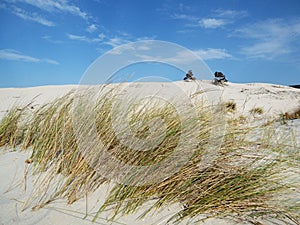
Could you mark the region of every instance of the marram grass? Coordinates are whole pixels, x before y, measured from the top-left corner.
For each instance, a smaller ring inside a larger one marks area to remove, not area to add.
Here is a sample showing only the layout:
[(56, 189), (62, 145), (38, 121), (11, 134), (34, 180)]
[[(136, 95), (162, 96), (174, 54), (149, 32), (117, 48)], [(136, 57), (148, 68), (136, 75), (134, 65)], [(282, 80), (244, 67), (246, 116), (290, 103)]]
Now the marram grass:
[[(118, 97), (118, 85), (97, 98), (93, 117), (98, 136), (102, 141), (103, 147), (113, 156), (126, 164), (138, 166), (149, 166), (154, 165), (170, 157), (176, 148), (183, 155), (191, 150), (192, 154), (186, 163), (174, 173), (154, 183), (146, 183), (142, 185), (134, 185), (145, 178), (139, 174), (125, 175), (122, 179), (123, 183), (115, 184), (104, 204), (99, 206), (99, 210), (94, 218), (94, 222), (103, 210), (112, 210), (112, 220), (117, 216), (133, 213), (143, 207), (144, 203), (151, 201), (153, 205), (140, 216), (143, 217), (153, 210), (172, 203), (178, 203), (183, 207), (172, 216), (169, 222), (176, 222), (201, 215), (208, 217), (222, 217), (245, 221), (255, 224), (259, 224), (257, 219), (265, 216), (278, 218), (282, 220), (288, 219), (298, 225), (300, 218), (300, 203), (298, 188), (299, 180), (289, 180), (286, 175), (291, 169), (296, 176), (299, 160), (295, 160), (295, 156), (299, 156), (299, 151), (290, 151), (291, 146), (279, 141), (273, 124), (263, 127), (253, 127), (245, 121), (228, 120), (223, 128), (222, 136), (213, 139), (209, 138), (216, 128), (214, 110), (209, 106), (202, 104), (196, 105), (197, 114), (185, 112), (184, 123), (173, 106), (151, 100), (151, 107), (136, 107), (132, 112), (125, 112), (124, 117), (115, 118), (113, 110), (122, 110), (115, 107), (115, 103)], [(40, 177), (36, 189), (25, 205), (37, 209), (57, 199), (66, 198), (70, 204), (96, 190), (102, 183), (115, 181), (106, 175), (108, 169), (113, 170), (111, 162), (102, 159), (101, 148), (94, 148), (93, 143), (86, 143), (85, 147), (93, 160), (92, 164), (85, 156), (78, 144), (78, 137), (74, 131), (73, 103), (76, 99), (75, 93), (71, 92), (65, 96), (37, 109), (29, 116), (26, 107), (20, 109), (16, 108), (10, 110), (0, 123), (0, 147), (5, 145), (13, 147), (20, 146), (24, 149), (32, 149), (31, 159), (37, 172), (45, 175)], [(218, 153), (212, 162), (206, 167), (201, 167), (204, 155), (210, 147), (210, 141), (220, 141)], [(119, 140), (127, 137), (128, 130), (121, 128), (117, 130), (111, 125), (126, 117), (129, 127), (135, 138), (128, 138), (131, 142), (125, 143)], [(135, 151), (132, 146), (146, 147), (137, 143), (140, 139), (146, 142), (157, 141), (151, 151)], [(155, 132), (162, 135), (158, 141), (151, 134), (153, 128), (151, 122), (158, 118), (157, 123), (161, 122), (165, 125), (155, 127)], [(194, 139), (198, 142), (193, 145), (183, 143), (184, 148), (178, 148), (182, 137)], [(89, 130), (90, 123), (86, 123), (75, 129)], [(250, 137), (253, 132), (258, 136), (254, 141)], [(201, 129), (197, 130), (193, 124), (199, 123)], [(290, 201), (291, 196), (299, 200)], [(166, 164), (166, 170), (173, 167)], [(106, 167), (106, 172), (100, 169)], [(257, 129), (264, 132), (256, 132)]]
[(14, 107), (2, 118), (0, 125), (0, 147), (5, 146), (3, 145), (8, 145), (14, 148), (21, 143), (24, 137), (26, 125), (24, 124), (19, 124), (21, 123), (21, 119), (26, 108), (26, 107), (22, 108)]

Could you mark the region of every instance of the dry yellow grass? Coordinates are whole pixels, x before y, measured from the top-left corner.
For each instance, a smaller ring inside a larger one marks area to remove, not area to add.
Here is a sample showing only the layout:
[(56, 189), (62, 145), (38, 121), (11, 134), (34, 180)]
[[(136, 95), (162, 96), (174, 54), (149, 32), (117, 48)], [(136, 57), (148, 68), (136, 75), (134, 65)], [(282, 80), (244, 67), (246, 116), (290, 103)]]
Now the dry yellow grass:
[[(70, 204), (89, 193), (95, 191), (102, 183), (112, 181), (105, 175), (107, 171), (100, 170), (105, 162), (108, 169), (113, 163), (101, 159), (102, 155), (101, 148), (105, 147), (106, 151), (125, 164), (139, 166), (147, 166), (157, 164), (170, 156), (178, 146), (182, 135), (188, 138), (191, 134), (198, 141), (192, 145), (184, 142), (179, 153), (183, 155), (190, 151), (193, 153), (187, 162), (175, 173), (156, 182), (138, 185), (145, 177), (151, 179), (145, 174), (133, 174), (125, 175), (122, 179), (122, 184), (116, 184), (103, 206), (99, 206), (99, 213), (104, 210), (113, 209), (114, 216), (128, 214), (134, 212), (149, 200), (156, 200), (151, 209), (162, 207), (166, 204), (178, 202), (185, 207), (174, 214), (171, 220), (176, 221), (200, 215), (238, 218), (245, 221), (255, 222), (257, 217), (264, 215), (275, 216), (282, 218), (291, 218), (299, 223), (299, 201), (289, 205), (273, 197), (277, 194), (293, 191), (293, 183), (281, 184), (283, 171), (296, 164), (293, 157), (284, 153), (286, 146), (282, 143), (274, 143), (272, 132), (259, 132), (256, 140), (250, 140), (247, 136), (257, 128), (245, 123), (233, 123), (229, 121), (223, 136), (213, 140), (221, 142), (220, 148), (213, 162), (203, 169), (200, 165), (211, 141), (209, 137), (215, 127), (213, 110), (209, 107), (202, 105), (196, 106), (197, 118), (190, 116), (189, 112), (185, 112), (186, 117), (184, 123), (173, 107), (169, 105), (154, 104), (147, 110), (137, 109), (128, 117), (131, 130), (135, 132), (136, 140), (152, 141), (150, 122), (156, 117), (163, 121), (165, 134), (155, 147), (148, 151), (136, 151), (120, 141), (119, 137), (112, 125), (113, 121), (113, 105), (118, 95), (117, 88), (101, 96), (96, 104), (94, 117), (98, 136), (102, 141), (103, 147), (94, 149), (93, 143), (87, 144), (86, 148), (93, 160), (91, 164), (78, 145), (78, 138), (74, 132), (72, 106), (75, 100), (75, 95), (71, 93), (36, 110), (31, 118), (26, 117), (26, 126), (18, 127), (19, 122), (25, 118), (21, 116), (26, 113), (26, 107), (20, 110), (12, 109), (0, 123), (0, 145), (14, 146), (21, 145), (23, 149), (32, 148), (32, 154), (29, 160), (35, 165), (36, 171), (46, 172), (47, 176), (41, 179), (41, 184), (35, 194), (27, 203), (37, 209), (59, 198), (66, 198)], [(201, 124), (201, 130), (194, 129), (196, 122)], [(274, 129), (271, 125), (260, 129)], [(76, 129), (89, 130), (88, 126)], [(173, 167), (167, 163), (166, 170)], [(225, 111), (228, 106), (221, 103)], [(58, 183), (58, 174), (62, 175)], [(150, 211), (146, 211), (142, 216), (146, 215)], [(97, 220), (97, 214), (93, 220)], [(157, 132), (161, 131), (159, 126)]]

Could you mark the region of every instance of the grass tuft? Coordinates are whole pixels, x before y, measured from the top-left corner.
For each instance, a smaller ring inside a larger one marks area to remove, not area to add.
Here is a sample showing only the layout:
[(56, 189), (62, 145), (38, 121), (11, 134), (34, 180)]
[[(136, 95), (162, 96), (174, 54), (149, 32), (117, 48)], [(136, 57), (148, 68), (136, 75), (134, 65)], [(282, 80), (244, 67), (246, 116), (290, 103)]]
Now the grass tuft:
[(231, 112), (237, 111), (236, 110), (236, 103), (232, 101), (228, 101), (230, 102), (226, 102), (225, 105), (226, 111)]
[(252, 108), (249, 112), (253, 115), (262, 115), (264, 112), (262, 108), (260, 107), (256, 107)]

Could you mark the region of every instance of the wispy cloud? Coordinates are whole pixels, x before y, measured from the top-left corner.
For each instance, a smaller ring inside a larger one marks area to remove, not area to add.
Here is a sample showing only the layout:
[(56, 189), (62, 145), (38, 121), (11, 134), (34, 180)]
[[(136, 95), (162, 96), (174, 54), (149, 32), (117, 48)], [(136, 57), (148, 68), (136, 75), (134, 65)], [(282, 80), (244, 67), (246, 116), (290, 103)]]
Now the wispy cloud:
[(236, 30), (232, 35), (235, 36), (247, 39), (251, 42), (252, 40), (252, 44), (245, 46), (240, 51), (247, 56), (253, 58), (261, 58), (272, 59), (279, 56), (290, 53), (295, 52), (299, 52), (299, 48), (300, 28), (300, 17), (296, 20), (271, 19), (253, 24), (250, 24), (242, 28)]
[[(35, 11), (28, 11), (28, 9), (21, 8), (21, 4), (16, 3), (21, 3), (30, 5), (35, 7), (43, 11), (52, 12), (69, 13), (73, 15), (78, 16), (86, 20), (89, 18), (88, 14), (84, 12), (77, 6), (68, 2), (68, 0), (4, 0), (0, 5), (0, 7), (9, 10), (13, 14), (25, 20), (36, 22), (42, 25), (50, 27), (56, 26), (54, 22), (47, 19), (39, 14)], [(93, 30), (93, 27), (89, 28)]]
[[(135, 45), (135, 43), (125, 39), (121, 39), (120, 38), (116, 39), (111, 39), (107, 42), (104, 44), (107, 44), (113, 47), (117, 47), (119, 48), (115, 48), (110, 51), (110, 54), (117, 55), (119, 55), (129, 50), (130, 51), (135, 51), (142, 52), (151, 51), (151, 47), (148, 44), (140, 45), (139, 44)], [(142, 37), (135, 40), (136, 41), (149, 41), (150, 44), (151, 40), (154, 40), (154, 37), (150, 38), (151, 37)], [(143, 60), (149, 59), (150, 58), (146, 55), (135, 55), (138, 56)], [(117, 42), (122, 43), (117, 45)], [(126, 44), (127, 45), (122, 45), (122, 44)]]
[(15, 8), (13, 12), (12, 10), (13, 14), (14, 14), (21, 18), (25, 20), (28, 20), (36, 22), (49, 27), (55, 26), (55, 23), (42, 17), (36, 13), (33, 13), (27, 12), (19, 8)]
[[(191, 63), (196, 60), (196, 55), (193, 56), (195, 57), (191, 57), (191, 52), (190, 52), (182, 50), (180, 51), (175, 52), (175, 54), (171, 57), (167, 57), (162, 54), (163, 55), (157, 54), (154, 58), (152, 54), (148, 55), (146, 51), (145, 54), (141, 54), (135, 55), (142, 61), (150, 61), (163, 62), (173, 64), (187, 64)], [(152, 49), (151, 51), (153, 51)]]
[(166, 2), (161, 6), (162, 7), (156, 10), (158, 11), (171, 19), (177, 20), (181, 20), (189, 22), (189, 23), (198, 21), (199, 19), (199, 17), (191, 12), (193, 12), (193, 9), (189, 6), (187, 4), (179, 3), (178, 5), (176, 2), (174, 6), (173, 2)]
[(4, 50), (0, 50), (0, 58), (2, 59), (18, 61), (31, 62), (39, 62), (40, 60), (36, 58), (30, 56), (24, 55), (19, 52), (15, 50), (9, 49), (2, 49)]
[[(114, 36), (108, 37), (107, 37), (103, 43), (104, 44), (108, 45), (114, 48), (119, 46), (125, 44), (132, 42), (139, 41), (149, 40), (153, 40), (156, 38), (155, 36), (151, 37), (145, 37), (147, 36), (141, 37), (134, 37), (131, 35), (127, 33), (122, 32), (118, 32), (118, 34)], [(148, 47), (144, 46), (143, 46), (144, 49)]]
[(161, 6), (155, 10), (157, 10), (157, 11), (167, 15), (173, 15), (174, 13), (175, 12), (181, 14), (187, 13), (195, 10), (190, 6), (188, 4), (180, 3), (174, 1), (170, 1), (170, 0), (168, 1), (161, 1), (163, 2)]
[(15, 15), (25, 20), (27, 20), (31, 21), (36, 22), (42, 25), (51, 27), (55, 26), (55, 23), (43, 17), (37, 13), (35, 12), (29, 12), (22, 9), (13, 5), (11, 5), (1, 4), (1, 8), (4, 8), (8, 10)]
[(192, 13), (174, 13), (169, 16), (173, 19), (182, 20), (186, 21), (186, 22), (185, 26), (190, 27), (201, 27), (207, 29), (213, 29), (225, 27), (226, 25), (231, 24), (240, 19), (244, 17), (249, 16), (248, 15), (247, 11), (242, 11), (219, 9), (215, 9), (217, 10), (212, 10), (206, 17), (202, 17), (196, 16)]
[(199, 25), (204, 28), (216, 28), (223, 27), (226, 25), (234, 23), (235, 21), (247, 16), (249, 16), (248, 15), (247, 11), (242, 11), (219, 9), (215, 9), (217, 10), (212, 10), (211, 17), (199, 19)]
[(57, 11), (70, 13), (74, 15), (82, 17), (83, 19), (87, 19), (88, 17), (87, 13), (82, 11), (79, 7), (73, 4), (69, 3), (69, 1), (67, 0), (15, 0), (12, 2), (21, 2), (26, 3), (46, 11), (50, 12)]
[(103, 43), (109, 45), (114, 48), (115, 47), (119, 46), (123, 44), (129, 43), (130, 41), (130, 40), (122, 38), (123, 37), (112, 37), (114, 38), (110, 38), (106, 41)]
[(36, 63), (42, 62), (52, 64), (58, 65), (59, 64), (57, 61), (50, 59), (41, 59), (26, 55), (25, 55), (18, 51), (10, 49), (3, 49), (1, 50), (0, 51), (0, 59), (15, 61), (31, 62)]
[(195, 21), (199, 20), (199, 18), (195, 16), (188, 14), (184, 14), (174, 13), (176, 14), (172, 14), (171, 17), (173, 19), (184, 20)]
[(201, 59), (205, 60), (220, 59), (229, 58), (233, 58), (231, 54), (230, 54), (224, 49), (217, 49), (210, 48), (206, 49), (202, 49), (194, 51), (194, 53), (200, 57)]
[(92, 40), (87, 37), (82, 35), (82, 36), (70, 34), (67, 34), (68, 38), (72, 40), (84, 41), (88, 42), (92, 42)]
[(259, 58), (272, 59), (282, 55), (290, 53), (291, 49), (290, 51), (289, 47), (284, 46), (285, 44), (280, 41), (276, 40), (271, 40), (273, 41), (263, 42), (257, 43), (250, 46), (243, 47), (241, 53), (251, 58)]
[(85, 36), (86, 35), (81, 35), (67, 34), (67, 36), (70, 40), (81, 41), (90, 43), (95, 42), (102, 42), (106, 36), (102, 33), (100, 33), (97, 37), (93, 38)]
[(244, 10), (239, 11), (226, 9), (215, 9), (217, 10), (213, 10), (212, 13), (215, 17), (228, 18), (238, 19), (248, 16), (248, 12)]
[(224, 19), (208, 18), (204, 18), (199, 21), (199, 25), (204, 28), (216, 28), (221, 27), (228, 23), (228, 21), (227, 23)]
[(158, 42), (149, 40), (151, 41), (140, 42), (138, 43), (131, 43), (112, 50), (109, 54), (118, 55), (125, 55), (129, 61), (133, 63), (146, 61), (155, 62), (166, 63), (177, 67), (184, 71), (193, 68), (193, 70), (200, 72), (206, 71), (206, 66), (202, 62), (202, 60), (216, 59), (227, 58), (233, 58), (225, 49), (208, 49), (193, 51), (186, 49), (182, 47), (165, 42)]
[(102, 45), (107, 45), (114, 48), (115, 47), (135, 41), (152, 39), (154, 38), (149, 38), (145, 37), (139, 38), (132, 37), (131, 35), (123, 32), (117, 32), (117, 34), (113, 35), (106, 35), (103, 33), (98, 34), (98, 36), (94, 37), (90, 37), (85, 35), (81, 35), (67, 34), (67, 36), (70, 40), (79, 41), (90, 43), (98, 43)]
[(96, 24), (92, 24), (91, 25), (90, 24), (86, 30), (90, 33), (93, 33), (94, 32), (98, 29)]
[(49, 42), (56, 44), (61, 44), (64, 42), (60, 40), (54, 40), (51, 36), (47, 35), (45, 35), (41, 37), (43, 38), (43, 39)]
[(40, 59), (40, 62), (43, 62), (56, 65), (60, 65), (59, 64), (56, 60), (49, 59), (45, 58), (47, 59)]

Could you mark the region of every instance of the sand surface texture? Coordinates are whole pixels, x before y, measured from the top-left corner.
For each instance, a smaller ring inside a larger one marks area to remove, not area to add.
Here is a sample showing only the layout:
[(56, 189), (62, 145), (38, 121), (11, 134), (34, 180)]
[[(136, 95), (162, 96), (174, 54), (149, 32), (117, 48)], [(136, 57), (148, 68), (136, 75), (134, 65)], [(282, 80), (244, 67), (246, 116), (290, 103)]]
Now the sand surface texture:
[[(59, 200), (48, 205), (44, 208), (34, 211), (29, 208), (24, 208), (24, 204), (33, 190), (34, 182), (39, 174), (32, 175), (32, 167), (24, 162), (31, 154), (30, 150), (24, 151), (17, 148), (15, 150), (3, 147), (0, 153), (0, 225), (33, 224), (45, 225), (56, 224), (60, 225), (67, 224), (71, 225), (80, 224), (93, 224), (91, 221), (96, 212), (112, 187), (108, 184), (103, 185), (94, 193), (89, 194), (86, 199), (80, 199), (71, 205), (67, 205), (64, 200)], [(235, 102), (237, 107), (236, 114), (250, 117), (254, 120), (258, 118), (274, 118), (285, 112), (290, 112), (300, 107), (300, 89), (280, 85), (256, 83), (248, 84), (241, 84), (229, 83), (221, 87), (213, 85), (210, 81), (205, 81), (187, 82), (179, 81), (172, 84), (181, 89), (193, 101), (198, 101), (202, 98), (199, 93), (204, 91), (207, 99), (212, 102), (221, 100), (225, 102), (231, 101)], [(73, 89), (77, 89), (77, 85), (68, 85), (64, 86), (47, 86), (27, 88), (6, 88), (0, 89), (0, 119), (4, 116), (11, 107), (18, 106), (24, 106), (30, 103), (33, 109), (64, 95)], [(148, 225), (152, 224), (159, 225), (167, 224), (166, 222), (175, 211), (182, 207), (180, 204), (173, 204), (165, 207), (159, 211), (154, 211), (141, 220), (137, 219), (141, 212), (137, 212), (117, 219), (114, 221), (106, 221), (107, 213), (102, 213), (94, 224), (109, 224), (117, 225), (121, 224), (132, 225)], [(282, 125), (282, 132), (294, 132), (297, 140), (297, 144), (300, 149), (300, 124), (299, 119), (287, 122), (289, 123)], [(198, 222), (194, 224), (231, 224), (232, 222), (219, 219), (210, 219), (203, 222)], [(150, 87), (146, 83), (132, 84), (137, 92), (142, 91)], [(255, 107), (263, 109), (263, 115), (252, 115), (249, 111)], [(193, 224), (196, 220), (190, 221), (183, 221), (179, 224)], [(163, 89), (166, 84), (162, 83), (155, 83)], [(265, 224), (275, 224), (275, 221), (265, 221)], [(168, 89), (166, 95), (175, 95)]]

